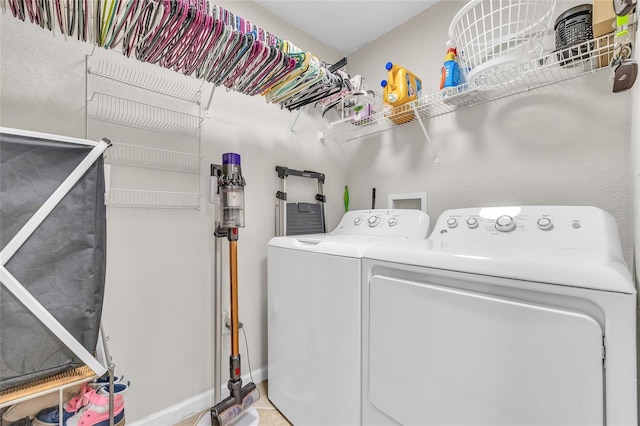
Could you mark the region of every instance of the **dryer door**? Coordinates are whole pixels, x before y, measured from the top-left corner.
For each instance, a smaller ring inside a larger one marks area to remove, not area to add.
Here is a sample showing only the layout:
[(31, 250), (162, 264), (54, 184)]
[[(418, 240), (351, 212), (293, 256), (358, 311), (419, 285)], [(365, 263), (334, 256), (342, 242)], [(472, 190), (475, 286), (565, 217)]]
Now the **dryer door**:
[(394, 420), (405, 425), (603, 425), (603, 333), (599, 324), (592, 318), (581, 313), (457, 289), (375, 275), (370, 281), (369, 316), (369, 344), (365, 351), (369, 358), (369, 378), (368, 397), (371, 404)]

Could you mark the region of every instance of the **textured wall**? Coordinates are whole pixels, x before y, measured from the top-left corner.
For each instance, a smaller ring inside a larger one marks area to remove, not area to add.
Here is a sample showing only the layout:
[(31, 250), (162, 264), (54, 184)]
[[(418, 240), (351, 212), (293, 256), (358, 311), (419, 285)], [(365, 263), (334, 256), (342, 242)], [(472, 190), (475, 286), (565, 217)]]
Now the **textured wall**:
[[(197, 115), (199, 106), (168, 98), (90, 76), (85, 93), (85, 56), (93, 51), (91, 45), (52, 34), (30, 23), (17, 20), (8, 13), (1, 16), (1, 126), (84, 138), (86, 123), (89, 138), (109, 137), (113, 142), (136, 144), (203, 155), (201, 176), (115, 165), (111, 169), (111, 187), (121, 188), (208, 193), (208, 164), (221, 162), (223, 152), (240, 152), (246, 181), (246, 227), (240, 231), (239, 252), (240, 318), (246, 328), (252, 369), (266, 379), (267, 352), (266, 317), (266, 243), (274, 235), (275, 213), (275, 195), (279, 182), (274, 168), (277, 164), (293, 168), (317, 170), (326, 174), (325, 192), (330, 200), (327, 209), (329, 227), (334, 227), (341, 217), (346, 167), (342, 147), (334, 143), (318, 143), (317, 131), (325, 125), (316, 110), (302, 112), (291, 135), (289, 131), (297, 115), (265, 102), (262, 97), (249, 97), (221, 89), (216, 90), (209, 116), (202, 123), (201, 138), (162, 134), (85, 118), (85, 99), (92, 99), (94, 92), (102, 92)], [(133, 383), (127, 398), (127, 420), (132, 423), (212, 389), (212, 345), (213, 207), (205, 201), (200, 210), (108, 209), (108, 267), (103, 321), (118, 374), (123, 374)], [(339, 60), (340, 54), (311, 39), (251, 2), (231, 2), (222, 5), (284, 38), (289, 38), (330, 62)], [(317, 189), (316, 181), (292, 182), (289, 189), (293, 200), (312, 201)], [(228, 306), (227, 240), (223, 244), (223, 306)], [(224, 336), (222, 381), (228, 380), (228, 336)], [(245, 345), (242, 338), (243, 373), (248, 373)], [(203, 104), (207, 101), (212, 85), (206, 84), (203, 89)], [(103, 52), (97, 47), (89, 63), (101, 57)]]
[[(198, 183), (174, 174), (122, 167), (112, 169), (112, 185), (188, 191), (195, 186), (207, 193), (207, 164), (220, 162), (222, 152), (235, 151), (242, 155), (246, 186), (246, 229), (242, 230), (239, 244), (240, 316), (248, 335), (253, 370), (266, 367), (266, 243), (274, 233), (274, 194), (278, 186), (274, 165), (321, 171), (327, 175), (329, 228), (336, 225), (342, 213), (342, 190), (349, 184), (352, 209), (369, 208), (371, 188), (377, 188), (378, 207), (385, 205), (388, 193), (428, 191), (428, 212), (434, 221), (447, 208), (517, 204), (549, 204), (596, 205), (612, 213), (618, 220), (626, 261), (633, 263), (633, 210), (630, 93), (612, 94), (607, 71), (428, 120), (426, 124), (441, 163), (435, 164), (421, 131), (415, 122), (395, 131), (349, 143), (316, 142), (316, 131), (327, 126), (316, 111), (303, 111), (292, 135), (288, 132), (296, 116), (263, 101), (218, 89), (213, 99), (211, 117), (204, 120), (200, 145), (189, 138), (175, 138), (90, 120), (88, 136), (204, 154), (202, 175)], [(134, 383), (127, 398), (127, 419), (134, 422), (212, 388), (212, 307), (213, 208), (204, 202), (202, 210), (172, 210), (108, 209), (108, 268), (104, 321), (119, 374), (125, 374)], [(91, 46), (50, 33), (2, 14), (0, 125), (79, 137), (85, 137), (85, 54), (91, 53)], [(348, 72), (364, 74), (373, 88), (387, 75), (383, 65), (391, 59), (421, 76), (427, 91), (437, 90), (449, 22), (463, 2), (442, 2), (349, 57)], [(250, 2), (227, 2), (222, 5), (332, 62), (341, 55), (316, 42)], [(290, 182), (291, 193), (313, 195), (314, 189)], [(134, 94), (142, 102), (161, 102), (150, 94)], [(108, 85), (91, 79), (89, 91), (105, 89)], [(205, 103), (212, 87), (205, 85)]]
[[(630, 92), (612, 94), (608, 70), (579, 78), (427, 120), (425, 124), (441, 163), (434, 164), (429, 147), (417, 123), (412, 123), (397, 130), (350, 143), (348, 180), (353, 208), (370, 206), (371, 187), (376, 187), (378, 201), (385, 204), (388, 193), (427, 191), (428, 195), (428, 212), (434, 221), (445, 209), (461, 207), (535, 204), (594, 205), (612, 213), (618, 221), (626, 262), (631, 266), (633, 259), (633, 171), (630, 141)], [(437, 4), (396, 30), (386, 34), (349, 57), (349, 72), (365, 74), (369, 86), (379, 89), (379, 81), (386, 77), (385, 62), (390, 61), (402, 65), (421, 77), (427, 92), (432, 93), (438, 89), (440, 70), (444, 58), (449, 23), (464, 1), (445, 1)], [(574, 3), (559, 1), (556, 15)]]

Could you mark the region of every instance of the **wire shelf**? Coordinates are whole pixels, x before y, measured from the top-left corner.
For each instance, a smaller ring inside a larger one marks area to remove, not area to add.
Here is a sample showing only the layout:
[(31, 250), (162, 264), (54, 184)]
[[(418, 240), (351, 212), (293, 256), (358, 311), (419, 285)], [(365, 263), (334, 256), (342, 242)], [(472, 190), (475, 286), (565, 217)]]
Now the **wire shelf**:
[(349, 117), (331, 123), (323, 136), (342, 142), (355, 140), (390, 130), (415, 121), (415, 113), (419, 114), (421, 118), (428, 119), (452, 112), (461, 108), (479, 104), (581, 76), (589, 72), (609, 69), (608, 65), (612, 59), (614, 46), (613, 33), (554, 52), (540, 58), (516, 65), (510, 68), (502, 69), (493, 74), (486, 74), (480, 79), (455, 87), (445, 89), (399, 107), (379, 112), (363, 120), (354, 120)]
[(199, 173), (202, 155), (153, 148), (149, 147), (119, 143), (112, 143), (111, 147), (105, 151), (105, 161), (112, 164), (117, 164), (158, 169), (172, 171), (191, 173)]
[(200, 124), (203, 120), (201, 117), (130, 100), (95, 91), (93, 95), (88, 101), (87, 113), (89, 117), (101, 120), (159, 132), (191, 136), (199, 136)]
[(182, 75), (171, 70), (152, 64), (136, 61), (132, 61), (122, 55), (111, 54), (107, 57), (96, 58), (91, 56), (87, 57), (87, 72), (91, 74), (171, 97), (199, 104), (202, 87), (205, 81)]
[(168, 209), (200, 209), (201, 193), (168, 192), (164, 191), (133, 190), (128, 189), (111, 188), (108, 192), (106, 202), (107, 207), (128, 208), (145, 208)]

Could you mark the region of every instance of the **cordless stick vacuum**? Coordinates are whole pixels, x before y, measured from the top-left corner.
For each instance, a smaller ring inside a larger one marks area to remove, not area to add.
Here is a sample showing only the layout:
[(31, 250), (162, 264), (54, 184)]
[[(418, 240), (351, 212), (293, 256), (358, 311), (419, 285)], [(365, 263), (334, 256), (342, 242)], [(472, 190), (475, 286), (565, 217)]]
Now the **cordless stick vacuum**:
[(229, 424), (258, 400), (260, 395), (254, 383), (251, 382), (242, 387), (241, 370), (241, 361), (239, 349), (238, 294), (237, 253), (238, 227), (244, 227), (244, 191), (245, 181), (241, 173), (240, 154), (226, 153), (223, 157), (223, 163), (221, 173), (218, 179), (218, 189), (220, 197), (220, 206), (221, 210), (220, 229), (216, 230), (216, 235), (226, 235), (229, 241), (230, 275), (230, 297), (231, 337), (230, 378), (227, 385), (231, 395), (217, 404), (211, 409), (211, 423), (215, 426), (224, 426)]

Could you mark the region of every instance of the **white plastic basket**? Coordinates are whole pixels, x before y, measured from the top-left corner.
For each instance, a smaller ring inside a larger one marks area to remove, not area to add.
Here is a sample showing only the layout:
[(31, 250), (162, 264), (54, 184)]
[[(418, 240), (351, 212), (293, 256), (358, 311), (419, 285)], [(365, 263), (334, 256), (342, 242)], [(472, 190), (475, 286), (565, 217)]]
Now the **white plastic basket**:
[(541, 56), (543, 48), (543, 40), (550, 27), (557, 0), (471, 0), (454, 17), (449, 28), (449, 37), (456, 45), (461, 69), (467, 80), (472, 81), (531, 60)]

